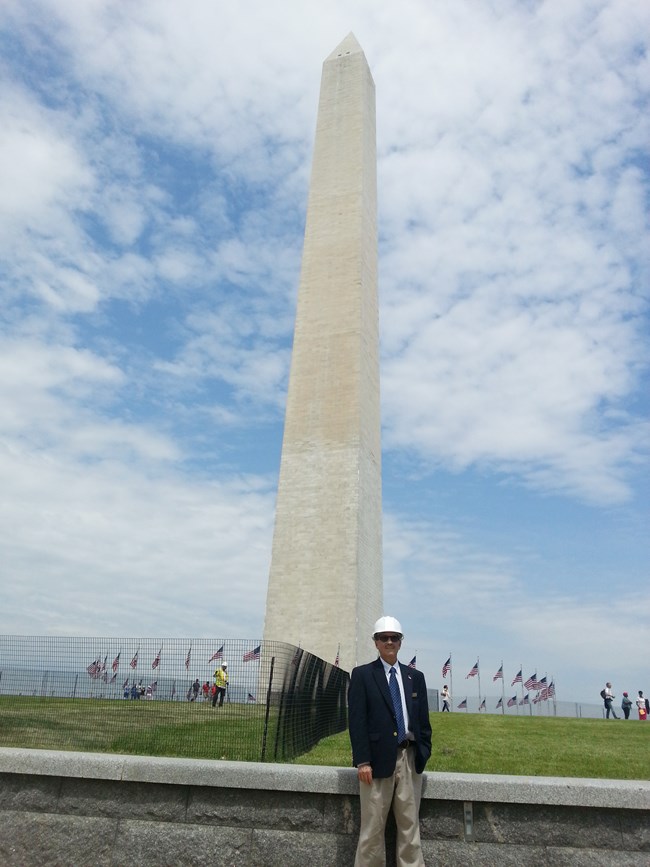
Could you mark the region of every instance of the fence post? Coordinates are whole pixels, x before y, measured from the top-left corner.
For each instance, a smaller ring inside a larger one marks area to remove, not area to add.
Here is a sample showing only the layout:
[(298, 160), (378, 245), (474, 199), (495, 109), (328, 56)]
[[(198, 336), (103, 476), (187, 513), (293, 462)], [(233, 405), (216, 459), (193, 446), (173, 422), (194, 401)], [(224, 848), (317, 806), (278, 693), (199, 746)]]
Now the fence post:
[(264, 762), (265, 758), (266, 747), (268, 728), (270, 709), (271, 696), (273, 673), (274, 671), (275, 655), (271, 659), (269, 678), (269, 682), (267, 690), (265, 718), (261, 756), (261, 761)]

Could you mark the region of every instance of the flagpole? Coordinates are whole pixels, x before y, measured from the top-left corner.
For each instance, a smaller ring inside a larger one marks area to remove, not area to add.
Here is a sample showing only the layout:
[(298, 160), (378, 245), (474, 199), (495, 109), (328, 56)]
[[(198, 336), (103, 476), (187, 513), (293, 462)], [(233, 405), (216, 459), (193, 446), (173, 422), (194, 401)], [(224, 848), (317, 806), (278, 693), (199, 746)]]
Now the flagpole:
[(553, 686), (553, 693), (551, 697), (553, 702), (553, 715), (557, 717), (556, 697), (555, 692), (556, 694), (554, 679), (554, 675), (551, 680), (551, 682)]
[[(544, 671), (544, 676), (546, 679), (546, 687), (547, 691), (546, 696), (546, 701), (548, 702), (548, 682), (549, 684), (548, 676), (548, 672)], [(548, 704), (546, 706), (546, 716), (550, 716), (551, 714), (551, 706)]]
[(479, 709), (481, 702), (481, 688), (480, 665), (480, 658), (477, 657), (477, 672), (478, 686), (478, 690), (479, 696), (478, 694)]
[(450, 689), (452, 697), (450, 701), (450, 708), (453, 713), (453, 698), (454, 694), (453, 685), (453, 664), (451, 660), (451, 653), (449, 654), (450, 664), (449, 674), (450, 680)]
[(505, 678), (503, 672), (503, 659), (501, 664), (502, 678), (502, 714), (505, 715)]

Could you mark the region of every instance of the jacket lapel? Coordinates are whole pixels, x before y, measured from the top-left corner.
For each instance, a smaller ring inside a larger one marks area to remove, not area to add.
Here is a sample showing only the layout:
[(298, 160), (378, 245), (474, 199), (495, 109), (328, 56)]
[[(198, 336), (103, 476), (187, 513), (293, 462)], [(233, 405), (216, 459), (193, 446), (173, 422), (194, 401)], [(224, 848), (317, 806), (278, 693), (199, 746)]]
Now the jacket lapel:
[(394, 715), (393, 705), (384, 668), (381, 659), (377, 659), (373, 666), (373, 676), (381, 694), (393, 715)]

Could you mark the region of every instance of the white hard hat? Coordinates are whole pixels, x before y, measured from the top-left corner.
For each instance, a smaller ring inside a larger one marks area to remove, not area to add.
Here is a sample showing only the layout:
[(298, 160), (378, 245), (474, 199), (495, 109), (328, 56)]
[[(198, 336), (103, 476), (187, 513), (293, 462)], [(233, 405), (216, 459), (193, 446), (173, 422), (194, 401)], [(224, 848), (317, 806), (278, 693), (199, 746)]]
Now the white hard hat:
[(378, 633), (387, 632), (385, 631), (397, 633), (403, 638), (403, 633), (401, 625), (396, 618), (389, 616), (382, 616), (375, 622), (373, 629), (373, 638)]
[(220, 667), (225, 668), (229, 667), (227, 662), (222, 662), (222, 666)]

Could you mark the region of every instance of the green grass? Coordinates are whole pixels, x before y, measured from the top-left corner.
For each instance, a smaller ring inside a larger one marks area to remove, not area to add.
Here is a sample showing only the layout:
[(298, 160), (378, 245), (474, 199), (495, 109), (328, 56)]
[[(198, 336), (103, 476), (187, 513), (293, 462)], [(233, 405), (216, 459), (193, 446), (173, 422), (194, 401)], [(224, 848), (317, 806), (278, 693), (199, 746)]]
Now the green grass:
[[(260, 761), (265, 708), (257, 705), (226, 704), (222, 709), (213, 709), (209, 703), (129, 701), (0, 696), (0, 746), (116, 753), (143, 755), (254, 761)], [(267, 738), (268, 755), (272, 755), (275, 734), (274, 721), (272, 717)]]
[[(226, 704), (220, 711), (202, 703), (39, 698), (20, 696), (0, 696), (0, 746), (195, 758), (260, 761), (265, 708), (255, 705)], [(477, 773), (622, 779), (650, 779), (650, 724), (632, 720), (628, 721), (464, 714), (432, 714), (433, 752), (426, 770)], [(294, 761), (301, 764), (351, 767), (351, 752), (347, 731), (322, 740), (314, 749)], [(271, 718), (267, 741), (267, 759), (272, 761), (276, 722)]]
[[(472, 714), (432, 714), (432, 755), (427, 765), (428, 771), (620, 779), (650, 779), (650, 724), (637, 721), (529, 717), (483, 716)], [(297, 759), (297, 763), (342, 766), (351, 766), (351, 753), (348, 736), (346, 732), (322, 740), (311, 752)]]

